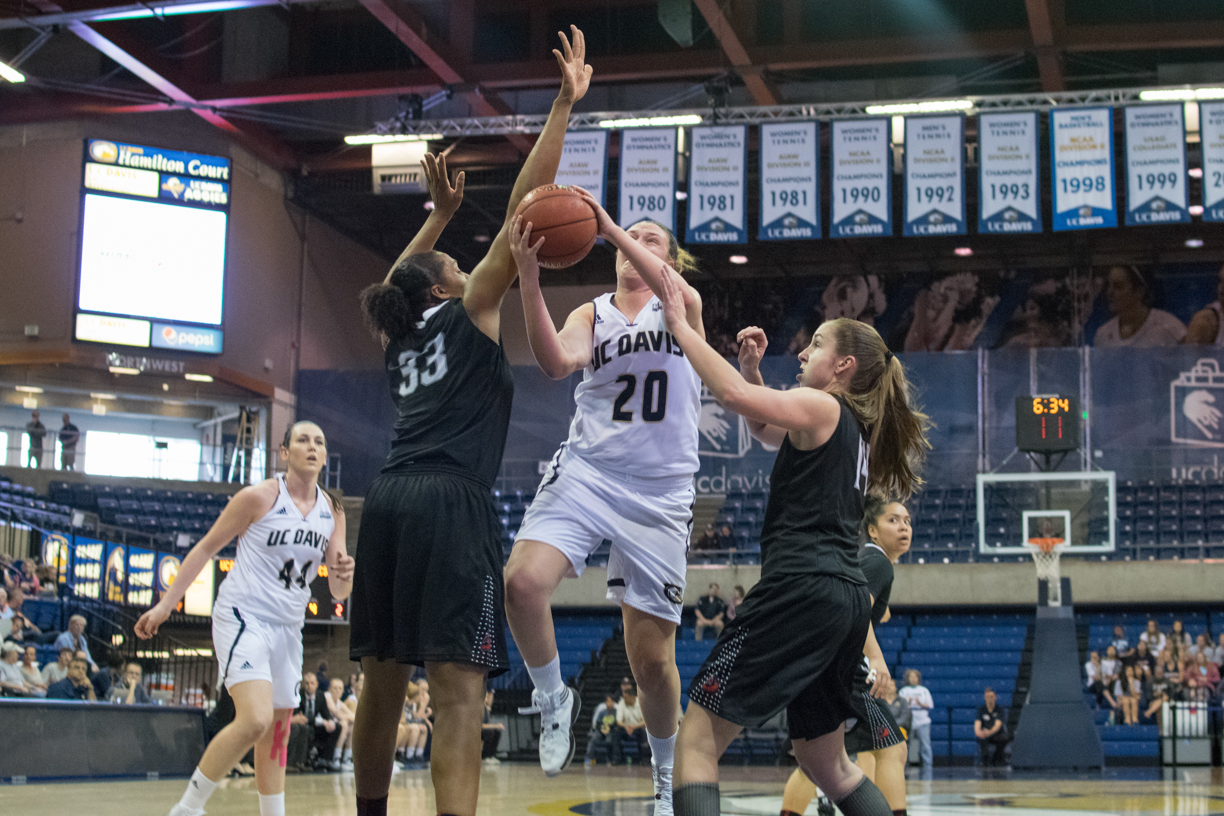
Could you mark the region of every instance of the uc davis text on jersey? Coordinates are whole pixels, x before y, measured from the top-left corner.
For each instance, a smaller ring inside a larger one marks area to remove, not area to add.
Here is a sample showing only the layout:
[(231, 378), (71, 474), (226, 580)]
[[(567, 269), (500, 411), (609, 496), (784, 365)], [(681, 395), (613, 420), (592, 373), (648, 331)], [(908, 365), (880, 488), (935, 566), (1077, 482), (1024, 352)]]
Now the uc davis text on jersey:
[[(597, 371), (604, 365), (611, 362), (614, 358), (641, 352), (661, 352), (683, 357), (684, 355), (678, 342), (668, 331), (637, 331), (636, 335), (628, 333), (604, 341), (593, 349), (592, 364), (593, 370)], [(616, 345), (614, 356), (609, 351), (609, 347), (614, 341)]]
[[(292, 531), (288, 530), (271, 531), (266, 542), (267, 547), (297, 545), (304, 546), (323, 551), (327, 548), (328, 538), (322, 533), (307, 529), (300, 528)], [(288, 540), (291, 531), (293, 534), (292, 541)]]

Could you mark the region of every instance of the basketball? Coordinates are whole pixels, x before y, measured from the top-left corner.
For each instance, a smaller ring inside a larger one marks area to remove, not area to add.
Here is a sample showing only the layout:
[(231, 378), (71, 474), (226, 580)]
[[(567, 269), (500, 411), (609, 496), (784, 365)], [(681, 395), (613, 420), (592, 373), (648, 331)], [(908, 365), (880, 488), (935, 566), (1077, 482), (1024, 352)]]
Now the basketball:
[(519, 204), (515, 215), (532, 224), (531, 243), (534, 244), (540, 236), (548, 238), (538, 252), (538, 260), (541, 267), (555, 269), (570, 267), (583, 259), (594, 245), (597, 234), (597, 221), (595, 212), (573, 187), (551, 184), (539, 187), (528, 193)]

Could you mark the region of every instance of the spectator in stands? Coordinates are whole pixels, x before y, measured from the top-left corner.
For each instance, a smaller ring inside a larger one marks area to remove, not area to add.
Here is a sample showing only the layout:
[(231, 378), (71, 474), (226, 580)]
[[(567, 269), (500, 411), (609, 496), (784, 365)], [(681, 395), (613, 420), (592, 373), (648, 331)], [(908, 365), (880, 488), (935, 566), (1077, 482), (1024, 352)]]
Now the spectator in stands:
[(624, 677), (621, 682), (621, 697), (616, 706), (616, 721), (618, 726), (624, 730), (624, 737), (637, 743), (639, 760), (644, 766), (649, 756), (649, 749), (646, 729), (640, 701), (636, 693), (636, 688), (633, 681), (630, 677)]
[(910, 737), (910, 752), (913, 757), (916, 744), (922, 772), (929, 774), (933, 766), (933, 756), (931, 740), (931, 723), (930, 710), (935, 707), (930, 691), (921, 684), (921, 672), (911, 669), (905, 675), (907, 685), (898, 691), (899, 695), (906, 700), (912, 711), (912, 727)]
[(1169, 641), (1177, 644), (1179, 651), (1188, 651), (1193, 644), (1193, 640), (1187, 631), (1185, 631), (1183, 622), (1179, 619), (1173, 621), (1172, 630), (1168, 637)]
[(1169, 692), (1171, 700), (1180, 700), (1183, 689), (1181, 667), (1179, 663), (1173, 656), (1171, 650), (1166, 649), (1161, 652), (1161, 658), (1159, 662), (1162, 667), (1169, 686)]
[(1136, 673), (1135, 666), (1128, 665), (1124, 667), (1124, 674), (1117, 682), (1115, 686), (1115, 696), (1122, 711), (1125, 725), (1134, 725), (1138, 723), (1139, 707), (1143, 689), (1141, 679)]
[(340, 736), (340, 726), (330, 709), (327, 698), (327, 692), (318, 683), (314, 696), (314, 741), (318, 751), (316, 766), (321, 766), (328, 770), (337, 770), (332, 763), (332, 757)]
[(1123, 665), (1118, 658), (1116, 649), (1111, 645), (1107, 649), (1105, 658), (1101, 662), (1101, 682), (1106, 689), (1113, 692), (1117, 683), (1121, 676)]
[(1164, 666), (1158, 663), (1155, 668), (1151, 677), (1145, 685), (1144, 698), (1147, 702), (1147, 706), (1143, 713), (1143, 719), (1155, 719), (1159, 725), (1163, 704), (1170, 701), (1170, 685), (1165, 675)]
[(988, 767), (1006, 766), (1005, 750), (1009, 740), (1006, 724), (1007, 713), (1005, 708), (996, 705), (997, 698), (993, 689), (988, 685), (984, 691), (984, 704), (978, 708), (973, 730), (979, 746), (981, 765)]
[(1147, 628), (1140, 636), (1140, 641), (1147, 643), (1150, 651), (1154, 654), (1161, 654), (1169, 643), (1164, 633), (1162, 633), (1156, 620), (1152, 619), (1147, 622)]
[(482, 759), (487, 765), (501, 764), (496, 755), (501, 738), (506, 729), (504, 723), (492, 721), (492, 710), (495, 694), (494, 689), (490, 688), (486, 690), (481, 730), (482, 744)]
[(49, 663), (43, 667), (41, 675), (43, 685), (48, 687), (52, 684), (61, 680), (67, 677), (68, 669), (69, 664), (73, 656), (73, 650), (69, 648), (61, 648), (58, 655), (58, 659), (56, 663)]
[(59, 438), (61, 449), (61, 470), (72, 471), (74, 467), (76, 452), (76, 447), (80, 437), (80, 432), (78, 427), (71, 423), (69, 414), (65, 413), (62, 417), (63, 424), (59, 432)]
[(1134, 651), (1125, 633), (1124, 628), (1120, 625), (1114, 626), (1114, 638), (1110, 645), (1113, 646), (1119, 659), (1125, 660), (1132, 656)]
[(1216, 300), (1194, 314), (1187, 328), (1186, 335), (1182, 342), (1186, 344), (1209, 345), (1224, 344), (1224, 323), (1221, 319), (1222, 309), (1221, 304), (1224, 300), (1224, 266), (1218, 274)]
[(8, 590), (4, 587), (0, 585), (0, 620), (4, 620), (11, 619), (15, 611), (10, 607), (9, 602)]
[(94, 687), (88, 676), (89, 663), (82, 657), (73, 657), (69, 664), (67, 675), (64, 679), (50, 685), (47, 691), (47, 699), (59, 699), (97, 701)]
[(325, 691), (330, 688), (330, 678), (328, 672), (328, 665), (326, 661), (321, 661), (318, 667), (316, 674), (320, 688), (324, 689)]
[(585, 766), (590, 767), (594, 765), (596, 753), (600, 747), (606, 747), (609, 764), (614, 765), (621, 763), (622, 752), (621, 743), (623, 732), (617, 724), (616, 701), (616, 691), (611, 691), (605, 697), (604, 701), (595, 709), (592, 719), (585, 756)]
[(1196, 638), (1194, 643), (1189, 650), (1190, 654), (1195, 655), (1202, 653), (1208, 656), (1209, 662), (1215, 662), (1210, 660), (1210, 654), (1212, 649), (1208, 635), (1204, 633), (1200, 633)]
[(56, 567), (49, 565), (44, 565), (37, 568), (36, 572), (40, 583), (38, 591), (39, 597), (54, 599), (57, 595), (57, 578)]
[(734, 620), (737, 609), (742, 602), (745, 596), (745, 591), (742, 585), (735, 585), (733, 589), (733, 595), (732, 599), (728, 604), (726, 615), (726, 621)]
[(1106, 296), (1109, 310), (1113, 317), (1098, 329), (1094, 338), (1094, 346), (1103, 348), (1127, 346), (1134, 347), (1157, 347), (1172, 346), (1181, 343), (1187, 332), (1185, 324), (1169, 312), (1151, 307), (1151, 295), (1145, 274), (1137, 266), (1115, 266), (1109, 269)]
[(39, 411), (33, 410), (31, 421), (26, 424), (26, 431), (29, 439), (27, 467), (36, 469), (40, 467), (43, 454), (43, 440), (46, 435), (46, 428), (40, 420)]
[(35, 696), (45, 696), (47, 685), (43, 680), (38, 663), (36, 659), (37, 654), (35, 645), (28, 645), (23, 650), (20, 668), (27, 685)]
[(1218, 666), (1224, 664), (1224, 633), (1220, 633), (1217, 645), (1212, 648), (1208, 656), (1209, 662), (1215, 663)]
[(1217, 665), (1209, 661), (1203, 651), (1192, 656), (1193, 662), (1190, 667), (1200, 686), (1204, 686), (1214, 693), (1220, 685), (1221, 676)]
[(1098, 707), (1107, 707), (1112, 710), (1117, 707), (1116, 702), (1113, 698), (1110, 689), (1104, 681), (1104, 670), (1099, 652), (1091, 651), (1088, 661), (1084, 665), (1086, 689), (1095, 696)]
[(83, 652), (92, 672), (97, 672), (98, 668), (90, 653), (88, 644), (84, 634), (87, 623), (87, 619), (82, 615), (77, 614), (70, 617), (68, 631), (62, 633), (56, 638), (54, 645), (58, 648), (70, 648), (77, 652)]
[(717, 549), (724, 550), (729, 550), (733, 548), (734, 543), (734, 539), (731, 526), (727, 524), (723, 524), (719, 529), (717, 536)]
[(314, 744), (314, 726), (316, 698), (318, 687), (317, 676), (311, 672), (304, 672), (299, 692), (299, 704), (290, 719), (290, 734), (287, 750), (287, 770), (296, 773), (308, 772), (311, 768), (309, 757), (310, 751)]
[(883, 699), (887, 704), (898, 726), (902, 731), (902, 737), (907, 740), (913, 728), (912, 721), (913, 717), (911, 708), (906, 700), (898, 695), (898, 690), (895, 682), (890, 676), (885, 687)]
[(352, 760), (351, 739), (353, 720), (353, 711), (343, 703), (344, 689), (344, 681), (338, 677), (330, 681), (329, 688), (324, 694), (328, 709), (339, 730), (331, 758), (332, 767), (336, 770), (352, 770)]
[(1122, 664), (1135, 666), (1140, 679), (1149, 675), (1156, 664), (1156, 658), (1149, 650), (1146, 642), (1140, 641), (1137, 645), (1132, 656), (1129, 660), (1124, 659)]
[(22, 648), (10, 643), (4, 643), (0, 650), (0, 691), (9, 696), (33, 696), (33, 690), (27, 682), (19, 664), (21, 658)]
[(40, 588), (40, 581), (36, 573), (36, 562), (31, 558), (27, 558), (14, 565), (18, 568), (18, 573), (17, 577), (18, 587), (23, 594), (37, 596)]
[(700, 538), (699, 537), (693, 546), (694, 551), (715, 550), (719, 549), (719, 541), (713, 522), (706, 525), (705, 531)]
[(139, 704), (153, 704), (153, 699), (143, 685), (143, 670), (139, 663), (133, 662), (127, 663), (121, 680), (112, 687), (111, 695), (114, 700), (128, 705)]
[(704, 630), (710, 628), (714, 629), (716, 636), (721, 633), (725, 625), (726, 602), (719, 595), (720, 586), (716, 583), (711, 583), (706, 594), (700, 597), (695, 608), (696, 618), (695, 639), (699, 641), (703, 639)]
[[(111, 655), (109, 664), (103, 666), (89, 677), (94, 685), (98, 699), (103, 701), (110, 700), (112, 689), (122, 681), (124, 661), (119, 655)], [(77, 652), (78, 656), (83, 653)]]
[(404, 767), (408, 769), (420, 768), (424, 767), (424, 753), (430, 734), (428, 695), (422, 688), (422, 682), (409, 682), (406, 693), (405, 704), (399, 731), (397, 746), (402, 752)]

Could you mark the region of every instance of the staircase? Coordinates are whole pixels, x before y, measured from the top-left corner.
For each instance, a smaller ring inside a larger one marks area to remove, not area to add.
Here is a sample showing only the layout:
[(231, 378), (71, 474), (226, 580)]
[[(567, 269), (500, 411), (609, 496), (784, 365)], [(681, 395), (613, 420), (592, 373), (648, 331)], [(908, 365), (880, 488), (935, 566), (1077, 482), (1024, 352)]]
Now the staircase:
[(700, 495), (696, 497), (693, 509), (693, 519), (690, 542), (692, 544), (703, 535), (708, 524), (715, 523), (726, 497), (720, 495)]
[(596, 708), (603, 703), (606, 695), (615, 688), (619, 695), (619, 684), (622, 677), (631, 676), (631, 672), (625, 646), (623, 628), (618, 627), (600, 650), (595, 660), (583, 665), (577, 679), (577, 686), (582, 702), (581, 713), (574, 729), (576, 745), (575, 762), (584, 757), (590, 729), (591, 718)]

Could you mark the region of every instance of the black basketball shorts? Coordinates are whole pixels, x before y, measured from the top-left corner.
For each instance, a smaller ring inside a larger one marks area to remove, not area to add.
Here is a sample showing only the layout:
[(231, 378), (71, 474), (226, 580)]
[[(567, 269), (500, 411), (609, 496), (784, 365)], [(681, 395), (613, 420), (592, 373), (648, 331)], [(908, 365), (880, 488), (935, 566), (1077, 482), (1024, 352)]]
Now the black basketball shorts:
[(845, 735), (845, 750), (851, 755), (862, 752), (880, 751), (903, 742), (904, 738), (892, 712), (884, 702), (872, 696), (866, 681), (866, 672), (861, 670), (856, 674), (854, 694), (859, 710), (857, 721)]
[(690, 699), (720, 717), (744, 727), (757, 727), (786, 708), (791, 739), (814, 739), (843, 727), (846, 720), (860, 716), (860, 703), (854, 699), (854, 673), (861, 660), (870, 618), (870, 596), (866, 587), (834, 576), (819, 574), (766, 575), (753, 587), (725, 629), (689, 688)]
[(469, 663), (487, 669), (491, 678), (510, 668), (505, 639), (504, 600), (500, 528), (489, 489), (459, 472), (384, 473), (376, 479), (367, 492), (360, 523), (350, 618), (350, 656), (355, 662), (367, 656), (419, 666), (428, 661)]

